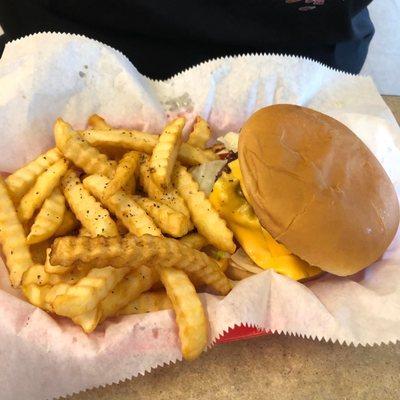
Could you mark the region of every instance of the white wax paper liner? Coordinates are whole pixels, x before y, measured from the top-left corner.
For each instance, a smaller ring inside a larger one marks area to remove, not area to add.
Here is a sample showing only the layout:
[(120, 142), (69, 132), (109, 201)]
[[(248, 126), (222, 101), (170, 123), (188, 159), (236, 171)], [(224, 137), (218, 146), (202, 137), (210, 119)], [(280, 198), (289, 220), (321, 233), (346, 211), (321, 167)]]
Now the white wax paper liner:
[[(182, 114), (192, 121), (198, 113), (207, 118), (216, 134), (239, 130), (242, 123), (256, 109), (272, 103), (293, 103), (308, 106), (333, 116), (345, 123), (369, 146), (383, 165), (400, 193), (400, 171), (399, 130), (391, 113), (379, 95), (371, 79), (337, 72), (307, 59), (274, 55), (249, 55), (212, 60), (183, 72), (166, 81), (152, 81), (142, 76), (122, 54), (98, 42), (76, 35), (45, 33), (27, 37), (8, 44), (0, 63), (0, 107), (1, 147), (0, 170), (12, 171), (53, 144), (51, 128), (56, 117), (61, 116), (79, 128), (83, 127), (89, 114), (99, 113), (113, 125), (128, 126), (158, 132), (167, 118)], [(66, 319), (55, 319), (22, 300), (20, 294), (8, 286), (6, 271), (4, 266), (0, 271), (0, 360), (3, 370), (0, 376), (1, 399), (45, 399), (69, 394), (93, 387), (114, 383), (149, 371), (153, 368), (181, 359), (175, 321), (172, 312), (166, 311), (138, 316), (129, 316), (108, 321), (88, 336)], [(358, 345), (390, 343), (400, 339), (400, 239), (398, 235), (381, 260), (354, 277), (340, 278), (327, 275), (304, 286), (269, 270), (242, 281), (225, 298), (204, 294), (202, 298), (210, 320), (210, 343), (234, 325), (247, 324), (268, 330)]]

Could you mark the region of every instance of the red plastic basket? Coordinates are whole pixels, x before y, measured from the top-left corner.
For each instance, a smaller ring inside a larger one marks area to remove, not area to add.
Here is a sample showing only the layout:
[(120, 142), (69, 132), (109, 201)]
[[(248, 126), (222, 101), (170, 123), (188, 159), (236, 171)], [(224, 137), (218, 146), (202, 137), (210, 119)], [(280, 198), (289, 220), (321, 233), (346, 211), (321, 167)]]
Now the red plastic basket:
[(243, 340), (271, 334), (271, 331), (261, 330), (255, 327), (250, 327), (241, 325), (229, 330), (215, 342), (217, 343), (226, 343)]

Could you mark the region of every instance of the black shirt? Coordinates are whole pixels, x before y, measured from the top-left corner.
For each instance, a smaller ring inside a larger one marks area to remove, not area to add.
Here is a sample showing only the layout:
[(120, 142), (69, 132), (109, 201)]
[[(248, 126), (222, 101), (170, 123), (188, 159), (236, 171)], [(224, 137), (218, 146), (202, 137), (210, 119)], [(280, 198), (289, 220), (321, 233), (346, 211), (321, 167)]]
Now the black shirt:
[(60, 31), (83, 34), (119, 49), (133, 62), (140, 72), (152, 78), (166, 78), (188, 67), (210, 58), (247, 53), (272, 53), (300, 55), (310, 57), (335, 68), (355, 73), (359, 72), (364, 62), (374, 30), (366, 8), (371, 0), (177, 0), (170, 1), (138, 0), (103, 1), (68, 0), (64, 1), (44, 0), (0, 0), (0, 23), (5, 31), (4, 42), (31, 33), (45, 31)]

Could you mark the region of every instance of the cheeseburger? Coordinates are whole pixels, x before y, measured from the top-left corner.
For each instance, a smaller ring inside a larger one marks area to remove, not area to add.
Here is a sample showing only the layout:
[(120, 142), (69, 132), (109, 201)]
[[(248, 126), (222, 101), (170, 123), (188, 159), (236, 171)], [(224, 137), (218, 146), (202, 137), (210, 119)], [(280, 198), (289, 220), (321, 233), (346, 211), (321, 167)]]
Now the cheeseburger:
[(271, 268), (296, 280), (308, 279), (326, 271), (339, 276), (351, 275), (368, 266), (380, 258), (393, 240), (399, 224), (399, 207), (396, 192), (386, 172), (366, 145), (347, 127), (335, 119), (316, 111), (304, 107), (283, 104), (266, 107), (253, 114), (243, 125), (239, 138), (237, 159), (229, 162), (214, 184), (209, 200), (227, 222), (241, 246), (254, 263), (264, 269)]

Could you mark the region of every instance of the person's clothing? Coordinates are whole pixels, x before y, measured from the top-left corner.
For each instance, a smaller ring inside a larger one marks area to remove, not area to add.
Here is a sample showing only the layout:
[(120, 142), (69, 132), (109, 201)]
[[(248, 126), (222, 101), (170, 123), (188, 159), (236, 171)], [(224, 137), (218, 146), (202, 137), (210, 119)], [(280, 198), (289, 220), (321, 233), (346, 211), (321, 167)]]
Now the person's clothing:
[(153, 0), (88, 1), (66, 0), (0, 0), (0, 22), (5, 32), (3, 41), (42, 31), (60, 31), (87, 35), (122, 51), (144, 75), (154, 78), (166, 78), (186, 68), (211, 58), (246, 53), (271, 53), (300, 55), (312, 58), (332, 67), (354, 73), (359, 72), (365, 60), (374, 29), (366, 7), (372, 0), (192, 0), (157, 1)]

